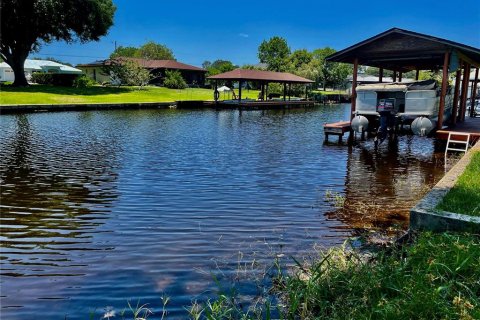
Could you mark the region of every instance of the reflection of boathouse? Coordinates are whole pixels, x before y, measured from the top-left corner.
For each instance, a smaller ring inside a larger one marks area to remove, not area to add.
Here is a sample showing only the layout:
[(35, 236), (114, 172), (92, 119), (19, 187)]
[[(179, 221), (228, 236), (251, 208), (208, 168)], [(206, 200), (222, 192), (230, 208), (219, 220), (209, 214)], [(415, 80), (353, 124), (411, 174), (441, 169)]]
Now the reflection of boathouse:
[(438, 164), (434, 152), (434, 142), (429, 139), (424, 139), (414, 136), (401, 136), (398, 141), (394, 141), (385, 145), (379, 150), (375, 149), (372, 143), (366, 143), (353, 147), (349, 147), (344, 191), (345, 201), (344, 207), (331, 212), (330, 216), (337, 218), (352, 227), (361, 229), (366, 228), (381, 228), (397, 224), (407, 227), (410, 208), (415, 204), (430, 187), (440, 180), (445, 172), (440, 160)]

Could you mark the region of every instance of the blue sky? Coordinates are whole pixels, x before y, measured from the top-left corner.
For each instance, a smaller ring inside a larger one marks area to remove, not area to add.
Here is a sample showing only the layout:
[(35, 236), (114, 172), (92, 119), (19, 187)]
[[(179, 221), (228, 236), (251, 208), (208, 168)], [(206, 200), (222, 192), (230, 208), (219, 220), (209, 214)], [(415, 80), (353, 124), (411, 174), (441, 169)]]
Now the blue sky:
[(268, 0), (218, 1), (113, 0), (117, 8), (114, 26), (110, 29), (109, 34), (97, 42), (68, 44), (57, 42), (42, 46), (40, 51), (31, 55), (44, 58), (49, 56), (75, 64), (107, 58), (114, 49), (114, 45), (137, 46), (151, 40), (165, 45), (172, 49), (177, 60), (199, 66), (206, 60), (226, 59), (240, 65), (258, 63), (257, 52), (258, 46), (263, 40), (277, 35), (285, 38), (292, 50), (305, 49), (311, 50), (327, 46), (339, 50), (394, 27), (398, 27), (447, 39), (480, 48), (480, 4), (479, 0), (435, 1), (379, 1), (375, 0), (351, 1), (272, 1)]

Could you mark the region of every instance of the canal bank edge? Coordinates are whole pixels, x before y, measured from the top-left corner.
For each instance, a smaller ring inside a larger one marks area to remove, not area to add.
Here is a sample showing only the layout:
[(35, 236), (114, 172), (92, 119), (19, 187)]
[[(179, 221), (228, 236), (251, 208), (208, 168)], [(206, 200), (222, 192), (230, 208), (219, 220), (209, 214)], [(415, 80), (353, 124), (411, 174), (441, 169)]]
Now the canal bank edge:
[(97, 103), (75, 104), (42, 104), (20, 105), (0, 105), (0, 115), (7, 114), (31, 112), (60, 111), (78, 111), (101, 110), (112, 110), (135, 109), (164, 109), (174, 107), (176, 108), (177, 102), (141, 102), (137, 103)]
[(436, 207), (450, 190), (456, 183), (459, 177), (465, 170), (471, 160), (472, 156), (475, 152), (480, 152), (480, 142), (479, 140), (458, 162), (433, 188), (410, 212), (410, 229), (415, 230), (427, 230), (439, 232), (446, 231), (466, 231), (480, 233), (480, 217), (469, 216), (467, 215), (444, 211), (436, 209)]

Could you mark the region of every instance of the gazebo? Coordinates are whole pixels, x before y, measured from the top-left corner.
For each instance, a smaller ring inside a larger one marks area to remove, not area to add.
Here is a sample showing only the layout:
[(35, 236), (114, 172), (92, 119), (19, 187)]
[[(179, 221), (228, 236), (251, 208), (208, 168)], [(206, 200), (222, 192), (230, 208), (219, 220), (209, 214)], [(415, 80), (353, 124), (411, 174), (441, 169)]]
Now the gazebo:
[[(349, 63), (354, 65), (353, 75), (351, 112), (353, 118), (356, 105), (357, 74), (359, 65), (378, 67), (380, 71), (379, 82), (382, 82), (383, 70), (386, 69), (394, 71), (393, 81), (401, 80), (403, 72), (416, 71), (417, 81), (420, 70), (443, 70), (439, 110), (438, 130), (442, 128), (445, 98), (447, 91), (448, 73), (456, 70), (456, 79), (453, 104), (452, 124), (464, 120), (467, 105), (468, 81), (471, 69), (476, 68), (476, 74), (472, 92), (476, 92), (478, 80), (478, 70), (480, 66), (480, 49), (455, 42), (431, 36), (397, 28), (393, 28), (335, 53), (327, 57), (327, 61)], [(471, 110), (470, 117), (473, 113), (475, 99), (473, 97)], [(461, 72), (463, 71), (463, 79), (460, 87)]]
[[(265, 101), (268, 94), (268, 83), (278, 83), (283, 84), (283, 103), (287, 102), (287, 94), (290, 93), (292, 84), (305, 84), (307, 93), (307, 86), (312, 83), (314, 83), (314, 81), (289, 73), (277, 72), (258, 70), (236, 69), (235, 70), (208, 77), (208, 79), (215, 81), (214, 90), (214, 98), (217, 103), (219, 97), (218, 90), (218, 80), (225, 80), (239, 83), (239, 92), (237, 100), (237, 104), (242, 104), (242, 86), (245, 81), (254, 81), (260, 83), (261, 87), (261, 93), (258, 100)], [(307, 101), (298, 101), (304, 104)], [(280, 102), (276, 101), (277, 105)], [(292, 102), (288, 103), (292, 105)]]

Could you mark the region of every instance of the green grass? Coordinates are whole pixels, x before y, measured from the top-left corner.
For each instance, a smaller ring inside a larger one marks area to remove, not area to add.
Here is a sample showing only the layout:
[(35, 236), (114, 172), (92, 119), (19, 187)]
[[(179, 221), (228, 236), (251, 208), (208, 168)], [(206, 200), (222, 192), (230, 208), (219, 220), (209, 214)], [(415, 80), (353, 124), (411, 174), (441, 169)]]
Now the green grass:
[[(69, 104), (92, 103), (122, 103), (145, 102), (172, 102), (180, 100), (213, 100), (213, 89), (190, 88), (181, 90), (171, 89), (160, 87), (148, 87), (141, 89), (130, 87), (102, 87), (98, 86), (86, 88), (61, 87), (42, 85), (33, 85), (23, 88), (19, 88), (5, 85), (0, 88), (0, 105), (21, 104)], [(251, 90), (242, 90), (242, 98), (249, 98), (256, 99), (259, 91)], [(219, 99), (223, 99), (224, 96), (222, 92)], [(227, 93), (224, 98), (228, 98)]]
[(437, 209), (452, 212), (475, 216), (480, 216), (480, 152), (477, 152), (473, 155), (470, 163), (457, 181), (455, 185), (447, 194), (437, 207)]
[(347, 94), (347, 92), (345, 91), (340, 90), (330, 91), (316, 90), (312, 90), (312, 93), (324, 95), (334, 95), (343, 94)]
[(480, 239), (478, 235), (460, 234), (440, 234), (424, 233), (419, 235), (414, 244), (396, 248), (387, 248), (367, 256), (341, 248), (335, 248), (321, 253), (311, 261), (297, 262), (297, 267), (287, 275), (279, 271), (268, 292), (276, 294), (277, 299), (267, 298), (262, 303), (242, 304), (237, 298), (221, 295), (216, 299), (208, 301), (203, 307), (195, 306), (195, 314), (190, 313), (192, 319), (267, 319), (271, 318), (290, 319), (423, 319), (480, 319)]

